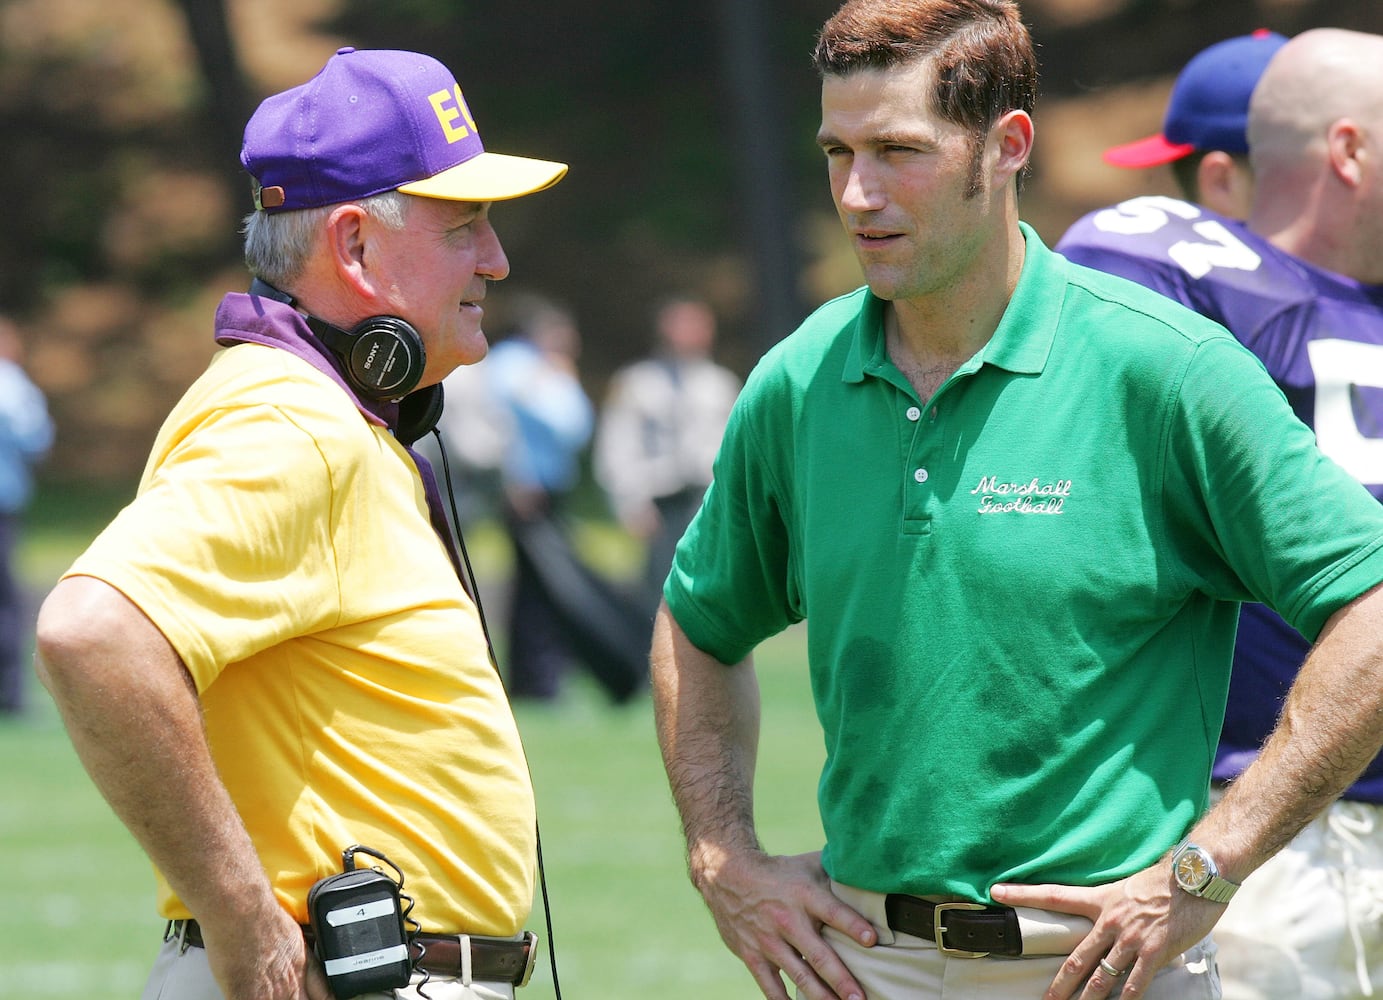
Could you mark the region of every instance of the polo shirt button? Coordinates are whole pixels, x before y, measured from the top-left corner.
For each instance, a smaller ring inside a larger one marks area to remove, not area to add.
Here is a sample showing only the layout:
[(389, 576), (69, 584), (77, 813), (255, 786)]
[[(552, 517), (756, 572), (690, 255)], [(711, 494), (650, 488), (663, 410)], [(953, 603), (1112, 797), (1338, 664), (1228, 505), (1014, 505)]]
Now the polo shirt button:
[(914, 474), (914, 479), (919, 483), (925, 483), (929, 477), (928, 471), (924, 468), (918, 468)]
[(910, 406), (906, 412), (907, 419), (914, 422), (920, 419), (921, 415), (921, 411), (919, 407), (915, 406)]

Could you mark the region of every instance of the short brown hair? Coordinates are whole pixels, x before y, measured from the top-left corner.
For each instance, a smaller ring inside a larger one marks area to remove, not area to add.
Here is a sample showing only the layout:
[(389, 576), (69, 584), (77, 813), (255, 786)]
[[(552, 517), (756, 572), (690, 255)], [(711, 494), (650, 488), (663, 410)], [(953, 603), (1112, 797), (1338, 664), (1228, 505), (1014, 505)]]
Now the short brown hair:
[(813, 55), (813, 64), (821, 76), (843, 76), (860, 69), (883, 69), (930, 57), (935, 58), (936, 75), (932, 97), (933, 109), (945, 119), (965, 129), (973, 138), (978, 158), (990, 127), (1009, 110), (1033, 111), (1037, 92), (1038, 69), (1031, 38), (1021, 19), (1015, 0), (848, 0), (821, 28)]

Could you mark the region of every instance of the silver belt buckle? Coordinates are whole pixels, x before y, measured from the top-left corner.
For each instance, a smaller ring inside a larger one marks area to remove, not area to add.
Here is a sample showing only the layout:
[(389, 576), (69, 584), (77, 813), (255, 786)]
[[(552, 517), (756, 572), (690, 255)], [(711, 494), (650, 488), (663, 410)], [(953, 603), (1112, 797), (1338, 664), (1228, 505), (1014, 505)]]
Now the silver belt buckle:
[(977, 903), (956, 901), (936, 904), (934, 910), (934, 920), (935, 942), (939, 951), (948, 957), (969, 958), (981, 958), (986, 957), (991, 953), (966, 951), (952, 948), (945, 943), (944, 938), (946, 930), (943, 920), (943, 912), (952, 910), (982, 911), (986, 909), (985, 905)]
[(526, 986), (530, 980), (536, 964), (540, 939), (537, 934), (526, 929), (523, 933), (530, 946), (528, 952), (525, 966), (520, 981), (514, 984), (516, 988)]

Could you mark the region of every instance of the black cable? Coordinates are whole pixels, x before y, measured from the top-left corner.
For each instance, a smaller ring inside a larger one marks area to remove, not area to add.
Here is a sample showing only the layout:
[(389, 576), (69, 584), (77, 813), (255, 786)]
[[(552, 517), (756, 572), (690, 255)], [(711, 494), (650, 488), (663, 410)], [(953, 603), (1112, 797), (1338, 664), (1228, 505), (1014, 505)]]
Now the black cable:
[[(476, 607), (491, 664), (504, 682), (480, 597), (480, 593), (465, 542), (457, 507), (446, 448), (439, 429), (434, 426), (431, 431), (437, 443), (453, 526), (466, 576), (462, 583), (467, 585)], [(540, 892), (543, 904), (545, 925), (555, 998), (561, 1000), (552, 916), (544, 864), (540, 827), (537, 822), (535, 801), (535, 843)]]
[(434, 426), (431, 431), (436, 440), (442, 468), (454, 530), (465, 571), (465, 578), (462, 582), (466, 586), (475, 603), (492, 666), (499, 672), (499, 664), (480, 597), (479, 590), (462, 531), (449, 466), (449, 461), (440, 430)]
[(551, 908), (545, 874), (540, 830), (536, 821), (536, 806), (535, 809), (535, 837), (540, 889), (544, 909), (545, 927), (547, 934), (549, 955), (555, 996), (556, 1000), (561, 1000), (561, 992), (557, 965)]

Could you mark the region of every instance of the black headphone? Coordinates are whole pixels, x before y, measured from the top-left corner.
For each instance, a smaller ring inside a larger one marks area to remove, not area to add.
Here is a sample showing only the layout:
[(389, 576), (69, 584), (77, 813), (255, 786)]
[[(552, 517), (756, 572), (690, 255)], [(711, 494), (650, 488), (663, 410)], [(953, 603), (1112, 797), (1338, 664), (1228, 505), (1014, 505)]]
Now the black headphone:
[[(362, 397), (378, 401), (395, 401), (409, 394), (421, 379), (426, 365), (426, 352), (420, 335), (412, 325), (397, 316), (376, 316), (367, 318), (348, 331), (335, 326), (315, 316), (306, 315), (308, 327), (343, 361), (347, 381)], [(294, 298), (256, 277), (249, 287), (249, 294), (270, 298), (292, 306), (297, 305)]]

